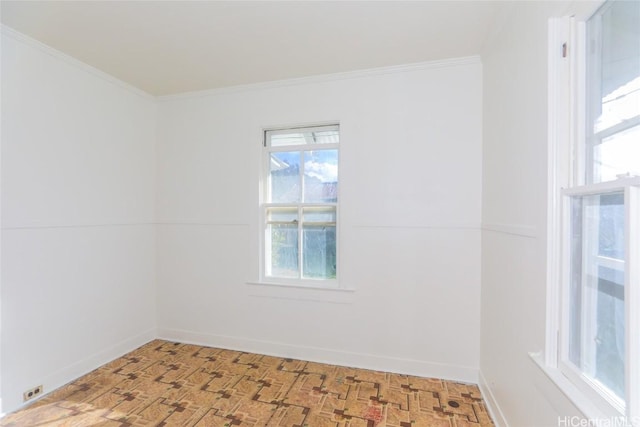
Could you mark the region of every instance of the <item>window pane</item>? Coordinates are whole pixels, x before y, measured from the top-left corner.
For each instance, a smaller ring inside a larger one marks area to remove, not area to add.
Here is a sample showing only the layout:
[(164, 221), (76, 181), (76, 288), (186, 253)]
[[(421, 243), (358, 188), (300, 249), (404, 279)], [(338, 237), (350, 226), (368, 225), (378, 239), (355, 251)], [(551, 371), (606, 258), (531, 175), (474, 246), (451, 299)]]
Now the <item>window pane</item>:
[(317, 279), (336, 279), (336, 226), (327, 226), (305, 225), (303, 226), (303, 277)]
[(624, 261), (624, 223), (625, 219), (624, 210), (624, 197), (623, 193), (619, 192), (618, 193), (606, 194), (591, 197), (599, 198), (599, 207), (598, 228), (599, 235), (598, 242), (598, 255)]
[(304, 151), (304, 201), (307, 203), (333, 203), (337, 202), (338, 175), (338, 150), (318, 150), (314, 151)]
[(339, 131), (337, 126), (326, 126), (322, 127), (296, 130), (282, 131), (268, 131), (267, 133), (271, 147), (278, 147), (294, 145), (319, 144), (328, 144), (339, 143)]
[(336, 208), (331, 206), (332, 207), (309, 207), (303, 209), (303, 221), (306, 223), (314, 222), (315, 223), (336, 223)]
[(591, 156), (586, 169), (588, 174), (587, 183), (593, 183), (615, 180), (617, 174), (637, 174), (640, 169), (640, 144), (638, 127), (625, 131), (624, 122), (640, 116), (640, 1), (608, 1), (587, 23), (589, 58), (587, 70), (589, 113), (587, 132), (591, 147), (587, 152), (587, 156)]
[(296, 203), (300, 201), (301, 195), (300, 156), (300, 151), (293, 152), (283, 152), (271, 153), (270, 160), (270, 202), (275, 203)]
[(602, 115), (598, 118), (602, 125), (609, 125), (627, 118), (640, 114), (638, 102), (637, 86), (640, 70), (640, 2), (634, 1), (611, 1), (603, 8), (599, 19), (590, 20), (589, 29), (591, 37), (597, 37), (596, 46), (600, 46), (601, 109)]
[(283, 224), (273, 225), (268, 225), (268, 231), (271, 241), (271, 258), (266, 261), (271, 263), (270, 268), (266, 268), (270, 276), (277, 277), (298, 278), (298, 229), (297, 224)]
[(624, 398), (625, 383), (624, 374), (625, 360), (624, 317), (624, 197), (622, 192), (598, 195), (573, 197), (571, 202), (571, 263), (569, 359), (587, 376), (599, 382), (618, 396)]
[(625, 341), (624, 337), (625, 329), (624, 288), (624, 271), (616, 270), (599, 266), (597, 280), (598, 287), (597, 300), (597, 306), (598, 328), (595, 340), (596, 344), (595, 378), (601, 382), (620, 397), (624, 397), (625, 349)]
[[(594, 176), (595, 182), (603, 182), (617, 179), (617, 176), (627, 174), (640, 176), (640, 126), (637, 126), (603, 139), (602, 142), (594, 147)], [(640, 87), (638, 91), (640, 94)]]

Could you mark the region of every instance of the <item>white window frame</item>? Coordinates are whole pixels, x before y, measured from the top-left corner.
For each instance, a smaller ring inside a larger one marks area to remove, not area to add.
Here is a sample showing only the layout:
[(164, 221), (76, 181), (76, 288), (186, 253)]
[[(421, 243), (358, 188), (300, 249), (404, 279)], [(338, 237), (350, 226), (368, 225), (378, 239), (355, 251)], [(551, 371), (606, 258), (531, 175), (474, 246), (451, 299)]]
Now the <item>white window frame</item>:
[[(629, 177), (597, 184), (585, 184), (586, 144), (585, 126), (586, 120), (585, 59), (586, 22), (605, 2), (596, 5), (576, 2), (573, 6), (570, 17), (550, 19), (549, 29), (549, 66), (548, 116), (549, 132), (548, 161), (549, 171), (548, 192), (547, 289), (547, 328), (543, 367), (571, 400), (589, 417), (624, 417), (628, 425), (640, 425), (640, 177)], [(569, 201), (572, 196), (599, 194), (616, 191), (624, 191), (626, 215), (625, 232), (625, 385), (626, 403), (587, 377), (568, 361), (569, 314), (567, 309), (569, 284), (570, 249), (568, 244), (570, 213)]]
[[(340, 185), (337, 187), (337, 202), (309, 203), (302, 202), (294, 203), (278, 203), (270, 202), (270, 171), (271, 153), (276, 152), (325, 150), (338, 150), (338, 171), (340, 171), (340, 143), (330, 143), (294, 145), (272, 147), (269, 143), (270, 136), (289, 133), (296, 131), (312, 132), (318, 130), (336, 129), (340, 132), (340, 123), (335, 122), (306, 125), (271, 127), (263, 129), (260, 204), (260, 239), (259, 243), (260, 251), (260, 276), (259, 283), (311, 288), (340, 289), (340, 219), (339, 201), (340, 197)], [(270, 255), (267, 214), (269, 208), (294, 208), (298, 211), (298, 236), (299, 270), (302, 271), (302, 246), (303, 208), (314, 208), (331, 207), (335, 209), (336, 215), (335, 225), (336, 229), (336, 279), (290, 278), (267, 275), (267, 260)], [(304, 162), (300, 162), (300, 175), (302, 181), (304, 176)]]

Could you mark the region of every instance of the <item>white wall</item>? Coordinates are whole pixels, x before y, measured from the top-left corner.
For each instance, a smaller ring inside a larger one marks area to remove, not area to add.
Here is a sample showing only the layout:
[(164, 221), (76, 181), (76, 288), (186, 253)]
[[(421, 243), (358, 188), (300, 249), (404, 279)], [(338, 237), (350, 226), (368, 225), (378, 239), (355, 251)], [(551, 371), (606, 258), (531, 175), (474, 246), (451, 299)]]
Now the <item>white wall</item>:
[[(158, 306), (160, 335), (165, 338), (350, 365), (472, 381), (477, 381), (479, 354), (481, 152), (481, 66), (477, 57), (445, 63), (295, 81), (162, 99), (158, 107)], [(341, 124), (340, 182), (340, 264), (342, 285), (356, 289), (352, 292), (267, 288), (245, 283), (258, 278), (258, 195), (262, 129), (266, 127), (336, 121)]]
[(511, 8), (503, 28), (495, 35), (483, 54), (483, 164), (482, 217), (484, 228), (482, 235), (482, 286), (481, 379), (486, 398), (492, 406), (499, 425), (526, 426), (558, 426), (558, 417), (579, 415), (578, 411), (532, 361), (527, 353), (545, 350), (547, 186), (547, 41), (548, 17), (561, 15), (567, 4), (560, 2), (521, 2)]
[(46, 392), (155, 337), (155, 231), (154, 227), (155, 161), (155, 103), (152, 99), (116, 83), (110, 78), (4, 28), (2, 42), (2, 325), (1, 359), (3, 411), (9, 412), (22, 404), (22, 391), (42, 384)]

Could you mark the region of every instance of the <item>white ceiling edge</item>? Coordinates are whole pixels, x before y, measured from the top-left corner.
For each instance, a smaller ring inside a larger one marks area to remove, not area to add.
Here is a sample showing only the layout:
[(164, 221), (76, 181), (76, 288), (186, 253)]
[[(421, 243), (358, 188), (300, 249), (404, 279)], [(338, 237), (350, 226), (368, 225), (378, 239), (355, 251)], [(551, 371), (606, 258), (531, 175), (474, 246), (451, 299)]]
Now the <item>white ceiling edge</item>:
[(12, 28), (4, 24), (0, 24), (0, 33), (4, 36), (9, 37), (20, 43), (27, 45), (77, 68), (82, 70), (99, 78), (146, 99), (155, 101), (157, 97), (137, 87), (115, 77), (99, 69), (85, 63), (69, 55), (39, 41)]
[(211, 96), (249, 91), (253, 91), (283, 87), (326, 82), (390, 74), (449, 67), (473, 64), (481, 64), (481, 58), (479, 54), (469, 56), (426, 61), (414, 63), (381, 67), (350, 71), (276, 80), (217, 88), (186, 92), (176, 94), (162, 95), (157, 96), (156, 98), (159, 102), (180, 99), (187, 99)]
[(210, 0), (190, 2), (153, 0), (143, 1), (128, 0), (112, 2), (0, 0), (3, 24), (155, 96), (162, 96), (273, 81), (454, 58), (480, 54), (483, 41), (491, 28), (501, 4), (498, 0), (375, 1), (321, 1), (305, 2)]
[(415, 63), (342, 72), (254, 83), (165, 95), (156, 96), (128, 83), (56, 49), (18, 31), (4, 24), (0, 24), (0, 33), (4, 36), (9, 37), (36, 49), (130, 92), (151, 101), (160, 102), (182, 99), (189, 99), (249, 91), (254, 91), (282, 87), (350, 79), (439, 68), (476, 64), (482, 63), (480, 55), (426, 61)]

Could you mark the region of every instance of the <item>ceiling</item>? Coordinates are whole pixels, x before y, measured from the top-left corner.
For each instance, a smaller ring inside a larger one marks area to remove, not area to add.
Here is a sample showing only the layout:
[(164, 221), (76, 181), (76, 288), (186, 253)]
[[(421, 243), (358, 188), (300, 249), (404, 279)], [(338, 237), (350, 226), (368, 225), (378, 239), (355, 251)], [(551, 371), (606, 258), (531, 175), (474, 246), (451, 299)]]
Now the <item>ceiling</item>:
[(497, 19), (499, 2), (478, 1), (160, 1), (13, 1), (1, 0), (0, 18), (3, 24), (149, 93), (156, 96), (261, 82), (474, 55), (479, 53)]

